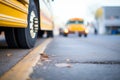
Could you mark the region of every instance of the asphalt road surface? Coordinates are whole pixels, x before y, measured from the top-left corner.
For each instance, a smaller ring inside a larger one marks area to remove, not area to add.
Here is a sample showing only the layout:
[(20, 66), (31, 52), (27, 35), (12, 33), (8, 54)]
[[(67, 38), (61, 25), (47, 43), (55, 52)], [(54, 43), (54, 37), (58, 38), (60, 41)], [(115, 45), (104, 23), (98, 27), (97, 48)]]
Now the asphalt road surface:
[(67, 37), (59, 36), (55, 37), (45, 50), (46, 56), (43, 57), (43, 59), (40, 59), (37, 64), (33, 69), (33, 72), (30, 76), (30, 80), (120, 80), (120, 36), (118, 35), (90, 35), (86, 38), (82, 37), (78, 37), (77, 35), (72, 35), (72, 34)]
[[(9, 49), (6, 44), (4, 36), (0, 36), (0, 76), (3, 78), (0, 78), (0, 79), (9, 80), (9, 79), (13, 80), (26, 80), (26, 79), (22, 74), (27, 72), (27, 73), (29, 77), (27, 80), (120, 80), (120, 35), (89, 35), (87, 38), (83, 37), (78, 37), (77, 33), (76, 35), (72, 34), (67, 37), (59, 36), (57, 36), (52, 39), (42, 38), (44, 39), (38, 39), (34, 48), (30, 49)], [(44, 52), (44, 48), (43, 51), (42, 50), (42, 48), (41, 48), (37, 46), (42, 46), (42, 43), (46, 41), (50, 41), (49, 45), (45, 47), (44, 46), (45, 50)], [(33, 67), (32, 64), (34, 64), (34, 62), (31, 63), (31, 59), (32, 61), (33, 59), (38, 59), (37, 65)], [(24, 70), (29, 64), (31, 64), (31, 68)], [(33, 71), (32, 73), (30, 72), (29, 74), (29, 71), (32, 67)], [(5, 75), (13, 75), (6, 78)], [(31, 55), (30, 53), (30, 52), (37, 53)], [(25, 65), (21, 65), (18, 64), (21, 62)], [(27, 56), (30, 55), (32, 56), (26, 59)], [(44, 54), (42, 54), (38, 51), (42, 51)], [(17, 66), (19, 65), (19, 70), (18, 68), (17, 70), (16, 67)], [(20, 76), (23, 76), (24, 78), (25, 79), (20, 78)], [(35, 58), (36, 54), (38, 54), (37, 58), (36, 57)], [(7, 74), (7, 72), (12, 72), (9, 74)], [(39, 55), (40, 53), (41, 55), (41, 56)], [(24, 63), (27, 62), (27, 64)], [(38, 52), (35, 51), (37, 50)], [(22, 70), (24, 71), (19, 71)], [(14, 72), (16, 73), (11, 73)], [(17, 76), (14, 75), (16, 74)], [(22, 61), (23, 59), (23, 63)]]

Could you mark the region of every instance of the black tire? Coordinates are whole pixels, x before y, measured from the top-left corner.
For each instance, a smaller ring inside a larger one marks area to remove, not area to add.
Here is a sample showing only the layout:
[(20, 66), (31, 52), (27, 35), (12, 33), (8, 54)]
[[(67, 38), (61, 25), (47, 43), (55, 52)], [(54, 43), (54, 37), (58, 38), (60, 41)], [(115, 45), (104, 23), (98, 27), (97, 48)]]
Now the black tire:
[(84, 34), (84, 37), (87, 37), (87, 34)]
[(64, 33), (63, 36), (66, 37), (69, 35)]
[(15, 33), (14, 28), (9, 28), (5, 30), (5, 36), (7, 44), (9, 48), (18, 48), (18, 43), (17, 45), (16, 37)]
[(51, 37), (52, 39), (53, 35), (53, 31), (47, 31), (47, 38)]
[(16, 40), (17, 39), (19, 47), (21, 48), (28, 49), (34, 47), (35, 41), (36, 43), (38, 28), (38, 20), (36, 23), (37, 18), (36, 20), (37, 15), (38, 17), (37, 12), (34, 1), (32, 0), (30, 0), (29, 7), (28, 20), (28, 24), (27, 28), (19, 28), (15, 30), (17, 35), (16, 38), (17, 36)]
[(78, 36), (81, 37), (83, 35), (80, 33), (78, 33)]

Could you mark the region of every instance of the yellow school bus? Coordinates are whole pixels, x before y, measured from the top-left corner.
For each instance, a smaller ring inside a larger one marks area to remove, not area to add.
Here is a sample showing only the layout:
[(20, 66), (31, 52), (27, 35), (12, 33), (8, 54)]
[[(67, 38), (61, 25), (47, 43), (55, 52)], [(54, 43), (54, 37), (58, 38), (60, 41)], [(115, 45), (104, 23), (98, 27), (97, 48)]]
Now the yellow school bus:
[(51, 2), (54, 0), (0, 0), (0, 32), (4, 31), (5, 32), (5, 36), (8, 46), (12, 48), (32, 48), (34, 45), (36, 41), (37, 37), (42, 37), (45, 31), (46, 33), (47, 31), (47, 37), (53, 37), (53, 18), (51, 6)]
[(84, 24), (84, 20), (81, 18), (72, 18), (68, 20), (66, 24), (65, 28), (63, 32), (64, 32), (63, 35), (66, 36), (71, 33), (76, 33), (77, 32), (79, 37), (81, 37), (81, 35), (84, 35), (86, 38), (88, 34), (88, 29), (86, 28)]

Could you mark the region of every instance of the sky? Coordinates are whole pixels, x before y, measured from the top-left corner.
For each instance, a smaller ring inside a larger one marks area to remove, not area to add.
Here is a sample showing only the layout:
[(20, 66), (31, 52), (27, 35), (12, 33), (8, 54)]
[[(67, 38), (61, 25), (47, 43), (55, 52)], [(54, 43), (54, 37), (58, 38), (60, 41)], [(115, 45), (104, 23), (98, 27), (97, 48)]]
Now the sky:
[(54, 2), (52, 4), (54, 16), (54, 19), (57, 24), (61, 24), (62, 23), (64, 24), (69, 18), (76, 17), (80, 17), (85, 19), (89, 21), (95, 20), (94, 19), (94, 14), (96, 9), (102, 6), (107, 6), (105, 5), (109, 6), (107, 5), (112, 6), (120, 6), (120, 0), (54, 0)]

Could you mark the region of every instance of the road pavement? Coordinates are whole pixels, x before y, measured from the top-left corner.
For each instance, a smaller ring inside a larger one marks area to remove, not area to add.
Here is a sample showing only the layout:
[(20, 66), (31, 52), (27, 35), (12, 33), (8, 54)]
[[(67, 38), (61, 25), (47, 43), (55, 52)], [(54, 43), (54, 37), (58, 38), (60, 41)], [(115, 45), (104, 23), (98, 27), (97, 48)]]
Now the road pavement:
[[(86, 38), (84, 37), (80, 37), (79, 38), (77, 34), (71, 34), (67, 37), (60, 36), (56, 36), (52, 39), (45, 39), (47, 38), (42, 39), (38, 39), (36, 44), (34, 48), (30, 49), (9, 49), (5, 41), (4, 36), (0, 36), (0, 80), (49, 80), (120, 80), (120, 75), (119, 77), (120, 71), (120, 36), (118, 35), (90, 35)], [(51, 43), (47, 46), (46, 40), (50, 42)]]
[(30, 79), (33, 80), (120, 80), (120, 40), (120, 36), (118, 35), (97, 35), (89, 35), (87, 38), (83, 37), (79, 37), (76, 35), (72, 35), (72, 34), (67, 37), (59, 36), (55, 37), (51, 43), (48, 46), (45, 51), (45, 54), (49, 56), (46, 58), (45, 56), (44, 58), (39, 60), (37, 64), (33, 69), (33, 73), (30, 75)]

